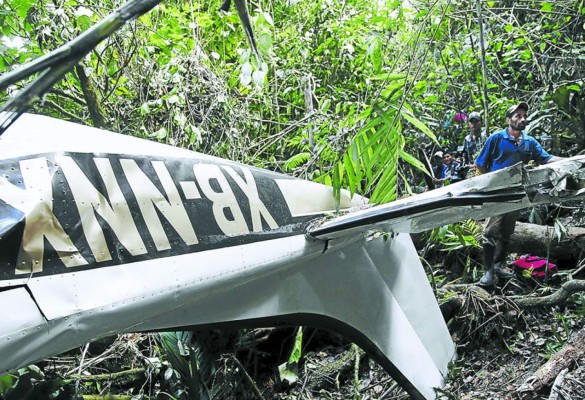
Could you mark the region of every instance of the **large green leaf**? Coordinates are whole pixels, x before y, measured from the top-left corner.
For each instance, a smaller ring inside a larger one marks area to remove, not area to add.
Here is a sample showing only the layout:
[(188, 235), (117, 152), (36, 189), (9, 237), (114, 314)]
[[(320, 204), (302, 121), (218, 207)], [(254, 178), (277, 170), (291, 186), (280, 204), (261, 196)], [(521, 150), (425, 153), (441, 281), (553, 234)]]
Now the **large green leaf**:
[(30, 8), (35, 1), (33, 0), (13, 0), (10, 2), (13, 10), (15, 10), (19, 17), (23, 19), (26, 18), (28, 12)]

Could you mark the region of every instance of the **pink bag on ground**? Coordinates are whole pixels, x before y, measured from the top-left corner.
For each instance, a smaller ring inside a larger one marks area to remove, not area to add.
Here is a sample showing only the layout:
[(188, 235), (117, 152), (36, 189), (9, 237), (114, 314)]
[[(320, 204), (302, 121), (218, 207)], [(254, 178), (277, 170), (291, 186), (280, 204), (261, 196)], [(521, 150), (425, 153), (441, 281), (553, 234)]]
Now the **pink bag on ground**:
[[(544, 278), (546, 271), (547, 259), (542, 257), (534, 256), (529, 255), (521, 258), (511, 263), (516, 271), (521, 274), (525, 271), (532, 270), (531, 274), (533, 277)], [(548, 261), (548, 272), (550, 277), (551, 276), (559, 271), (556, 265)]]

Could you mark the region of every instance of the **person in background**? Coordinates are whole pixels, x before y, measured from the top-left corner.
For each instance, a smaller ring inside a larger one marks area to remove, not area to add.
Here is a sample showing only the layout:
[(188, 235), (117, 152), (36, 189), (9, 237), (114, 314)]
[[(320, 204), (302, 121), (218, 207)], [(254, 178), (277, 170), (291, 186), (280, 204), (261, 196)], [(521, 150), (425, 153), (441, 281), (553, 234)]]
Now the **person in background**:
[[(524, 133), (527, 123), (527, 113), (529, 108), (527, 103), (522, 102), (510, 107), (506, 113), (506, 120), (508, 125), (504, 130), (490, 135), (475, 161), (476, 168), (481, 173), (485, 173), (499, 170), (521, 162), (525, 164), (532, 160), (540, 165), (561, 160), (562, 158), (548, 154), (534, 138)], [(503, 267), (507, 254), (508, 244), (515, 228), (516, 221), (519, 216), (519, 210), (493, 217), (488, 218), (483, 234), (483, 255), (485, 272), (480, 280), (479, 284), (483, 286), (491, 286), (495, 284), (498, 278), (509, 278), (514, 275)]]
[(462, 161), (464, 165), (472, 165), (476, 155), (481, 149), (487, 139), (487, 136), (485, 132), (482, 128), (483, 123), (479, 112), (475, 111), (471, 112), (467, 120), (468, 126), (470, 133), (466, 135), (463, 142)]
[(440, 175), (442, 171), (443, 167), (443, 152), (439, 150), (434, 153), (432, 158), (431, 161), (432, 165), (433, 179), (438, 178)]
[(449, 151), (446, 150), (442, 152), (440, 151), (435, 153), (435, 155), (441, 155), (442, 159), (441, 163), (437, 165), (434, 169), (434, 182), (439, 185), (443, 185), (447, 180), (451, 180), (456, 177), (457, 173), (457, 168), (459, 165), (459, 163), (455, 161), (452, 155)]

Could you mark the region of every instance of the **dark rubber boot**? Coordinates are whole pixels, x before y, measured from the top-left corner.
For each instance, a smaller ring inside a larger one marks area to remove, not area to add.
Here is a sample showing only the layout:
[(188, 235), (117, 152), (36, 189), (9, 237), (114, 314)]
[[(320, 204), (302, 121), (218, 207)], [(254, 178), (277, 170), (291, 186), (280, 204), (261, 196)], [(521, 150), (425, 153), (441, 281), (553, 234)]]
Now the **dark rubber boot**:
[(483, 247), (483, 256), (485, 273), (480, 280), (479, 284), (482, 286), (492, 286), (496, 284), (496, 279), (494, 267), (494, 257), (496, 248), (493, 244), (489, 243), (485, 243)]
[(498, 278), (509, 279), (513, 277), (515, 274), (504, 267), (507, 254), (507, 242), (502, 241), (498, 240), (495, 247), (494, 262), (494, 267), (495, 273)]
[(500, 263), (496, 263), (494, 266), (494, 271), (498, 278), (509, 279), (513, 277), (514, 277), (514, 273), (501, 265)]

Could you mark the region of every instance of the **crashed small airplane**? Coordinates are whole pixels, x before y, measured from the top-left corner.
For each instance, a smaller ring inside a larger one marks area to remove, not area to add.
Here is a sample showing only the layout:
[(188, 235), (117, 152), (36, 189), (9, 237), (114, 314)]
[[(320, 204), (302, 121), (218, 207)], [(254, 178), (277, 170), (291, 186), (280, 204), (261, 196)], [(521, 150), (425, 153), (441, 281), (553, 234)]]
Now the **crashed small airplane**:
[[(347, 336), (372, 355), (414, 399), (435, 399), (435, 388), (441, 387), (456, 351), (409, 234), (470, 218), (478, 219), (542, 203), (582, 199), (585, 158), (575, 158), (532, 169), (518, 165), (384, 205), (368, 206), (366, 198), (341, 194), (342, 215), (337, 215), (331, 187), (194, 152), (38, 115), (23, 114), (23, 109), (35, 96), (35, 83), (24, 91), (24, 101), (11, 100), (0, 115), (4, 133), (0, 138), (0, 301), (13, 311), (4, 314), (0, 328), (0, 374), (101, 338), (119, 333), (185, 329), (197, 326), (239, 326), (308, 325), (330, 329)], [(47, 68), (53, 82), (74, 63), (71, 59), (46, 57), (37, 70)], [(69, 51), (76, 59), (82, 54)]]
[(434, 399), (434, 388), (441, 387), (455, 349), (409, 234), (469, 218), (480, 218), (543, 203), (582, 198), (585, 158), (569, 159), (533, 169), (518, 165), (388, 204), (368, 207), (363, 197), (342, 195), (342, 208), (354, 210), (342, 216), (330, 217), (336, 208), (330, 187), (173, 147), (42, 116), (24, 114), (0, 139), (0, 301), (16, 310), (5, 314), (0, 329), (0, 373), (12, 370), (112, 334), (177, 329), (203, 325), (272, 326), (279, 324), (308, 325), (332, 329), (352, 339), (374, 357), (416, 399)]

